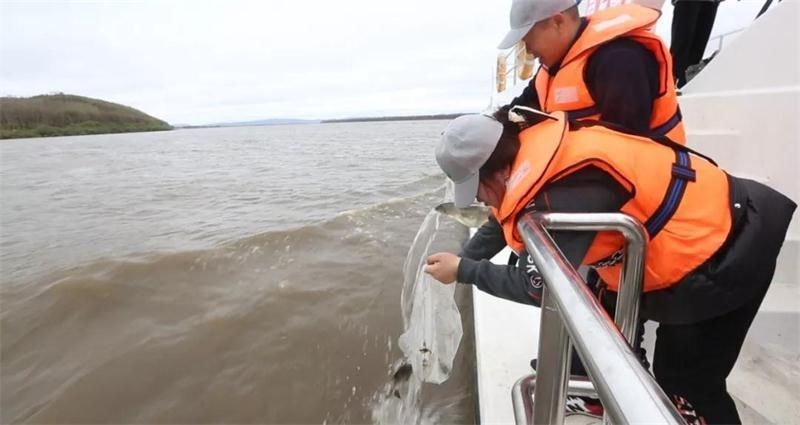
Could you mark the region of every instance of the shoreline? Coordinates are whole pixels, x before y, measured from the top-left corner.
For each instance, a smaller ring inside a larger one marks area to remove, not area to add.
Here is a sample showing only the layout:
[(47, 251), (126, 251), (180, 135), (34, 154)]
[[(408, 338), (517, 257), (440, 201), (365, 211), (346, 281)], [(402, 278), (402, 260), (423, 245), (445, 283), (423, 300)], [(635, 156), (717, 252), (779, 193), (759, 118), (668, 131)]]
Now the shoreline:
[(0, 140), (11, 140), (34, 139), (38, 139), (60, 137), (86, 136), (93, 135), (107, 135), (112, 134), (135, 133), (170, 131), (174, 130), (176, 128), (162, 128), (158, 129), (133, 129), (112, 131), (84, 132), (71, 132), (67, 131), (59, 133), (57, 128), (54, 132), (46, 134), (33, 134), (25, 130), (20, 130), (20, 134), (13, 134), (5, 130), (0, 133)]

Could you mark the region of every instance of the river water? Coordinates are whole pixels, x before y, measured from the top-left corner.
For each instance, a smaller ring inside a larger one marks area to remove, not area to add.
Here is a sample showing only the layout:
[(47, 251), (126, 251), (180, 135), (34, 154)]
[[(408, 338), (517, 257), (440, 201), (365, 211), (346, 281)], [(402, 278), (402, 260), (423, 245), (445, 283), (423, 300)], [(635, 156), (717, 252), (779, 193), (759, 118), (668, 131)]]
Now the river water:
[[(0, 423), (367, 423), (381, 421), (377, 410), (402, 356), (396, 342), (403, 329), (400, 301), (405, 257), (424, 217), (443, 198), (445, 181), (433, 159), (433, 148), (446, 121), (421, 121), (198, 129), (163, 132), (2, 141), (0, 154)], [(441, 386), (426, 384), (417, 420), (422, 423), (473, 423), (473, 354), (471, 322), (463, 320), (464, 335), (451, 378)], [(466, 229), (444, 218), (431, 249), (455, 251), (466, 236)], [(472, 317), (466, 289), (457, 288), (456, 297), (463, 318)]]

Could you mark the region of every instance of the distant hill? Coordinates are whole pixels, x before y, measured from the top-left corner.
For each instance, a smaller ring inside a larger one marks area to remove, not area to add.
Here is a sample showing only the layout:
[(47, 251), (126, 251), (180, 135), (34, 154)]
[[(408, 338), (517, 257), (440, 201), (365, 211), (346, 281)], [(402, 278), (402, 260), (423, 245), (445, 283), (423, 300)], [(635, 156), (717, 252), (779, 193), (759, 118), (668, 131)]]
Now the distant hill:
[(166, 130), (173, 129), (169, 124), (130, 107), (97, 99), (73, 95), (60, 93), (48, 95), (40, 95), (27, 98), (9, 97), (0, 97), (0, 139), (15, 138), (77, 135)]
[(322, 123), (333, 123), (356, 122), (368, 122), (391, 121), (429, 120), (440, 120), (453, 119), (467, 113), (457, 113), (455, 114), (446, 114), (424, 115), (402, 116), (365, 117), (359, 118), (334, 119), (328, 120), (323, 120)]

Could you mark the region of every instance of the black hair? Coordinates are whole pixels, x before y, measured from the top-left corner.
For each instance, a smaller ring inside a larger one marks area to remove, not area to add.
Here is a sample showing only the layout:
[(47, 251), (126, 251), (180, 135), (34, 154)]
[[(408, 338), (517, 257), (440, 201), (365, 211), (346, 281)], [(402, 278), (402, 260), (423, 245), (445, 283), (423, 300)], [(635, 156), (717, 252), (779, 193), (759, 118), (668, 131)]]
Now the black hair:
[(499, 171), (512, 164), (519, 150), (520, 144), (519, 137), (520, 127), (515, 123), (510, 121), (508, 117), (508, 112), (511, 106), (505, 105), (496, 111), (492, 116), (503, 125), (503, 130), (495, 148), (489, 158), (479, 170), (479, 174), (481, 178), (490, 176)]
[(480, 169), (479, 173), (482, 177), (488, 177), (512, 164), (517, 155), (520, 145), (519, 133), (524, 129), (543, 121), (548, 118), (542, 115), (530, 113), (526, 111), (515, 110), (525, 118), (525, 122), (521, 123), (514, 122), (509, 119), (509, 111), (513, 105), (504, 105), (494, 112), (493, 117), (503, 125), (503, 131), (494, 150), (489, 158)]

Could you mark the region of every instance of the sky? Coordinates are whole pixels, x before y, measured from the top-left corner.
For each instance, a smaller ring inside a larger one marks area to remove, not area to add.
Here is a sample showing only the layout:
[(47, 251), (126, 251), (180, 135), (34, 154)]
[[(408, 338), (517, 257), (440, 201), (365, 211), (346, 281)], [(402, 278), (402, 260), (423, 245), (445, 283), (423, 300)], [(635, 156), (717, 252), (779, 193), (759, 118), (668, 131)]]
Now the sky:
[[(494, 86), (493, 75), (498, 43), (506, 33), (511, 0), (228, 0), (224, 1), (136, 0), (72, 1), (0, 0), (0, 95), (27, 96), (56, 92), (87, 96), (128, 105), (173, 124), (198, 124), (278, 118), (321, 119), (372, 116), (429, 114), (479, 111), (487, 106)], [(747, 25), (763, 4), (762, 0), (727, 1), (721, 4), (714, 33), (726, 32)], [(668, 41), (671, 7), (668, 0), (656, 31)]]

